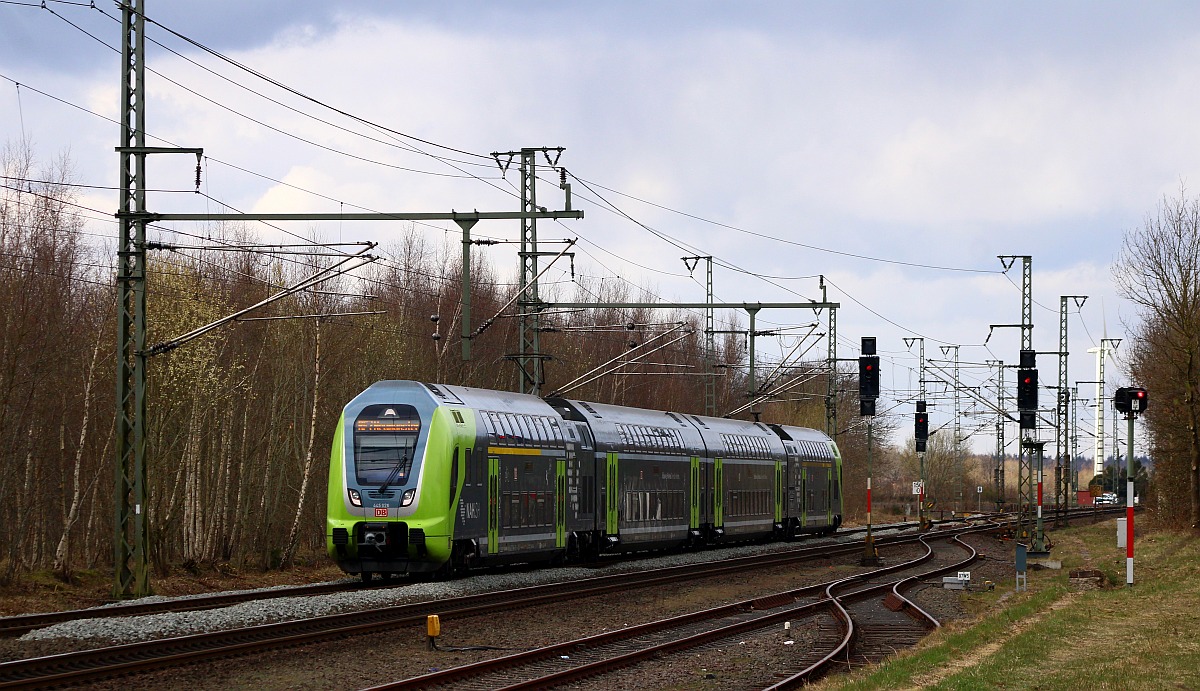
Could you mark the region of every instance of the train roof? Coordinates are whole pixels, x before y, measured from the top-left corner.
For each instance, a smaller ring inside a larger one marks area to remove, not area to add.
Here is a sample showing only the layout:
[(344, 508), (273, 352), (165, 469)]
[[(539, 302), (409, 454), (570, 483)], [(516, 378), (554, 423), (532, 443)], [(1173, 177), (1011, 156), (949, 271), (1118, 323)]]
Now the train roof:
[(653, 452), (655, 445), (678, 445), (667, 453), (697, 454), (710, 456), (770, 459), (784, 456), (785, 451), (780, 437), (763, 423), (725, 418), (720, 418), (597, 403), (561, 398), (551, 398), (546, 400), (566, 418), (587, 422), (592, 429), (598, 450), (604, 451), (628, 448), (632, 444)]
[(779, 431), (781, 436), (788, 439), (798, 441), (806, 441), (829, 442), (833, 440), (826, 433), (820, 430), (810, 428), (787, 425), (771, 425), (771, 427)]
[(459, 405), (483, 411), (497, 411), (544, 416), (557, 416), (556, 411), (542, 399), (533, 395), (454, 385), (422, 384), (443, 405)]
[(592, 431), (598, 452), (635, 449), (649, 453), (768, 459), (782, 458), (785, 454), (784, 441), (795, 441), (803, 447), (829, 449), (830, 437), (818, 430), (788, 425), (768, 425), (763, 423), (729, 418), (720, 418), (559, 398), (542, 399), (533, 395), (454, 385), (426, 383), (404, 380), (385, 380), (374, 383), (348, 404), (347, 410), (378, 402), (411, 403), (424, 410), (441, 405), (460, 406), (477, 410), (556, 417), (588, 423)]
[(383, 380), (373, 384), (351, 401), (351, 406), (380, 402), (413, 404), (421, 408), (427, 406), (459, 406), (485, 411), (500, 411), (545, 416), (557, 416), (556, 411), (540, 398), (531, 395), (452, 385), (425, 383), (407, 380)]

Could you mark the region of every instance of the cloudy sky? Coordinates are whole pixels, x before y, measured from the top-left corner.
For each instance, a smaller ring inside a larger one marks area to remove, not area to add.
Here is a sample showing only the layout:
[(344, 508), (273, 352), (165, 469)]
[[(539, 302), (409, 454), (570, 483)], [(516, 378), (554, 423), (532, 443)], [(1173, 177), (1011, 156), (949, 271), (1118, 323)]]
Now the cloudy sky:
[[(1126, 232), (1138, 226), (1165, 195), (1195, 194), (1200, 164), (1200, 94), (1192, 74), (1200, 59), (1200, 5), (1184, 2), (605, 2), (174, 2), (147, 0), (149, 50), (148, 144), (205, 148), (204, 196), (152, 192), (148, 207), (159, 212), (252, 211), (516, 211), (518, 178), (485, 155), (527, 147), (566, 147), (560, 161), (576, 178), (574, 204), (585, 220), (539, 224), (540, 240), (578, 237), (576, 271), (600, 281), (625, 281), (666, 301), (703, 302), (703, 272), (689, 276), (682, 255), (713, 255), (716, 300), (726, 303), (820, 300), (817, 275), (826, 276), (829, 300), (838, 302), (839, 357), (855, 357), (862, 335), (879, 338), (887, 412), (900, 415), (908, 435), (919, 361), (904, 339), (922, 337), (931, 366), (946, 366), (941, 346), (958, 345), (964, 385), (992, 387), (988, 359), (1016, 363), (1020, 330), (988, 326), (1020, 323), (1020, 261), (1005, 274), (997, 255), (1032, 255), (1035, 350), (1057, 351), (1060, 295), (1090, 296), (1069, 318), (1071, 382), (1095, 380), (1095, 348), (1104, 333), (1120, 339), (1136, 314), (1115, 292), (1109, 268)], [(8, 146), (27, 140), (42, 159), (68, 153), (81, 184), (117, 185), (120, 13), (112, 3), (0, 2), (0, 126)], [(334, 223), (290, 226), (331, 239), (389, 241), (404, 232), (400, 224)], [(194, 157), (152, 156), (147, 181), (153, 189), (192, 190)], [(811, 311), (760, 312), (759, 328), (808, 324)], [(303, 100), (173, 35), (168, 29), (312, 98)], [(930, 384), (933, 428), (949, 422), (953, 406), (939, 385)], [(796, 347), (792, 338), (762, 338), (757, 347), (766, 362)], [(111, 213), (118, 203), (112, 190), (85, 190), (82, 203)], [(477, 225), (476, 235), (516, 239), (515, 221)], [(557, 209), (563, 202), (548, 170), (538, 203)], [(419, 226), (433, 241), (457, 241), (453, 223)], [(512, 244), (488, 249), (495, 265), (517, 270)], [(1057, 357), (1039, 357), (1042, 384), (1057, 383)], [(989, 425), (970, 439), (980, 451), (994, 449)], [(415, 138), (374, 130), (322, 104)], [(1125, 384), (1119, 349), (1108, 381)], [(94, 232), (115, 236), (115, 225), (96, 220)], [(569, 278), (556, 265), (545, 282)], [(1080, 424), (1090, 432), (1092, 414), (1080, 410)], [(991, 418), (967, 417), (966, 431)], [(1053, 391), (1042, 390), (1042, 406), (1052, 406)]]

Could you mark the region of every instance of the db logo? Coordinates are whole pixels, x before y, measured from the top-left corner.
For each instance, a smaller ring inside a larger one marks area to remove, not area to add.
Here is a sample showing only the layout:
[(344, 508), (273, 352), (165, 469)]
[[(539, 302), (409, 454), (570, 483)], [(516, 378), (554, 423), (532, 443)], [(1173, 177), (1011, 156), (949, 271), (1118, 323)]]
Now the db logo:
[(375, 517), (388, 517), (388, 507), (376, 507), (374, 510)]

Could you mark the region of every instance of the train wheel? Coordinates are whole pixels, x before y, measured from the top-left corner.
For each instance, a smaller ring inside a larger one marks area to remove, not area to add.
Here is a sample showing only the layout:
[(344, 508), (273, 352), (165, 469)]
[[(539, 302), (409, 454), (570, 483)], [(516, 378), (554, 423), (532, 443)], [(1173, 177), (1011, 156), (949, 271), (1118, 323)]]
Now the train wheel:
[(369, 571), (363, 571), (359, 573), (363, 583), (368, 584), (372, 582), (373, 577), (373, 573)]

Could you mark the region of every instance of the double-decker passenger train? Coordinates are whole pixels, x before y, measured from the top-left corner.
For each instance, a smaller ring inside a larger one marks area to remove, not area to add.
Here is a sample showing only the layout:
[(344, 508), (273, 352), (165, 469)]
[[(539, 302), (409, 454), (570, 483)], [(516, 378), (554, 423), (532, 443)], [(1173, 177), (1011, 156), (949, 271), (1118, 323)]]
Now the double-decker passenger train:
[(594, 558), (600, 554), (795, 537), (807, 533), (831, 533), (842, 523), (841, 458), (835, 443), (825, 433), (807, 428), (685, 414), (414, 381), (380, 381), (346, 404), (334, 435), (328, 487), (327, 544), (329, 553), (342, 569), (370, 581), (373, 574), (446, 573), (481, 565)]

